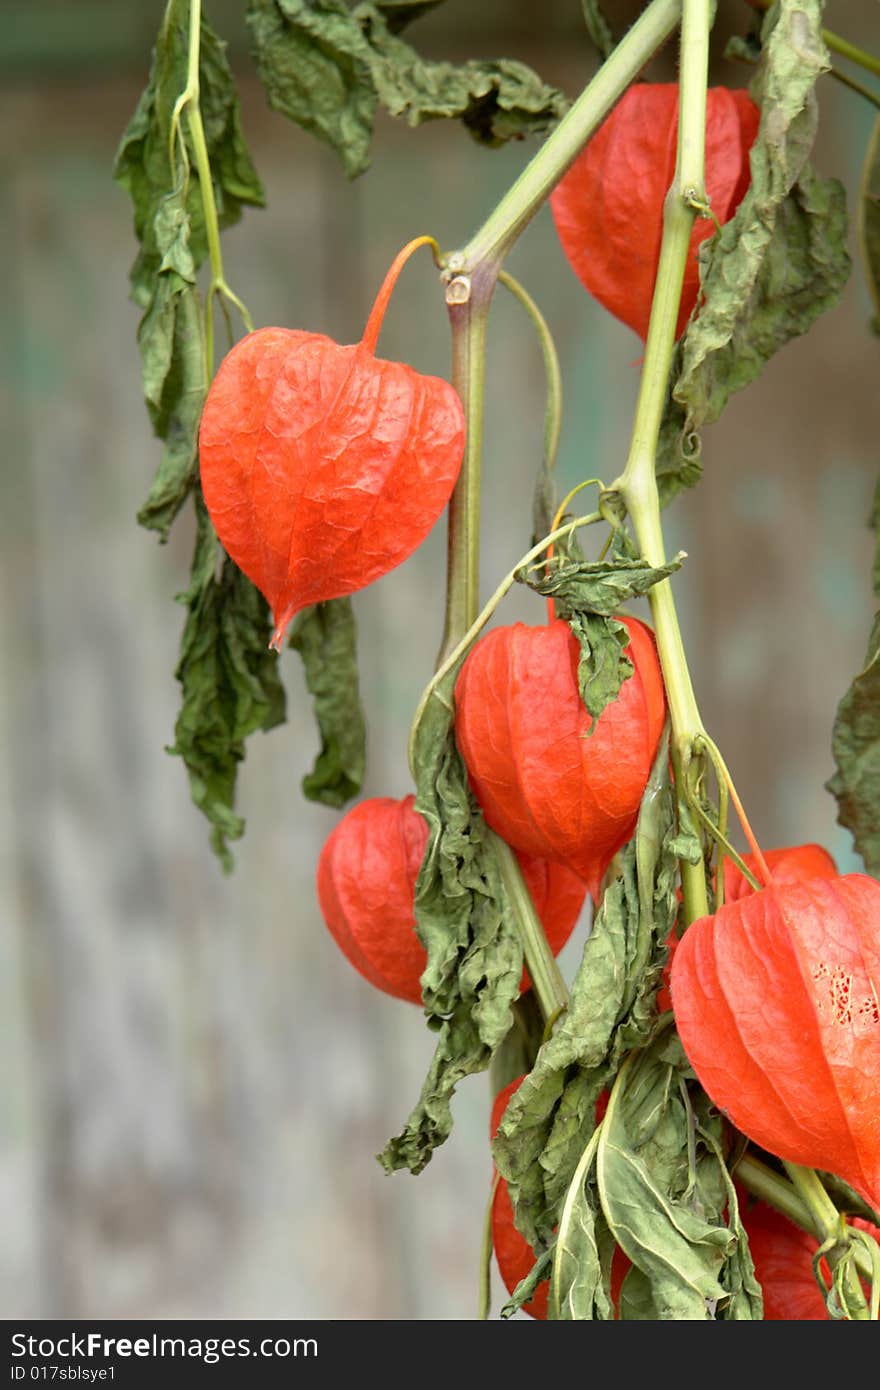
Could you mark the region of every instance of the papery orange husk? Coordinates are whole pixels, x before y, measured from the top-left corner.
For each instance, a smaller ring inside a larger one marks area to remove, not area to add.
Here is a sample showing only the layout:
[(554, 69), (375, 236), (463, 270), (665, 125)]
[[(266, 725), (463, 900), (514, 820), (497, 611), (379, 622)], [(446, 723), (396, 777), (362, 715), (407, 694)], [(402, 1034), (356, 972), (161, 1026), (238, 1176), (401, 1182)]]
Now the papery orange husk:
[(661, 671), (651, 630), (636, 618), (621, 618), (630, 633), (627, 653), (635, 669), (591, 729), (592, 720), (581, 699), (577, 679), (580, 648), (567, 623), (558, 619), (541, 628), (517, 624), (492, 630), (470, 651), (457, 680), (455, 735), (474, 790), (488, 824), (513, 847), (533, 855), (564, 862), (586, 881), (595, 900), (610, 860), (632, 834), (665, 721), (666, 707)]
[[(415, 811), (413, 795), (400, 799), (372, 798), (359, 803), (346, 813), (326, 841), (319, 858), (317, 873), (318, 900), (326, 925), (349, 961), (376, 987), (396, 997), (415, 1003), (422, 1003), (420, 979), (428, 959), (417, 935), (414, 910), (415, 887), (430, 833), (424, 818)], [(563, 865), (521, 854), (517, 855), (526, 885), (553, 953), (559, 953), (577, 923), (586, 894), (586, 884)], [(528, 974), (524, 969), (520, 985), (522, 992), (532, 986)]]
[[(664, 202), (674, 177), (678, 131), (678, 85), (639, 83), (628, 90), (551, 194), (550, 202), (559, 239), (569, 263), (587, 291), (642, 338), (646, 338), (660, 251)], [(749, 151), (757, 133), (760, 113), (745, 91), (720, 87), (708, 91), (706, 123), (706, 189), (712, 211), (722, 225), (732, 217), (750, 183)], [(712, 220), (698, 217), (691, 235), (676, 331), (680, 336), (696, 302), (699, 290), (698, 248), (715, 230)]]
[(289, 621), (305, 606), (354, 593), (403, 562), (426, 537), (449, 500), (462, 463), (465, 429), (461, 400), (447, 381), (420, 373), (406, 364), (379, 359), (364, 342), (344, 347), (323, 334), (269, 326), (248, 334), (225, 356), (207, 394), (199, 434), (201, 484), (208, 511), (225, 550), (268, 600), (274, 616), (273, 646), (279, 648)]
[(670, 974), (672, 1005), (681, 1042), (706, 1093), (742, 1132), (770, 1152), (787, 1161), (832, 1172), (843, 1178), (876, 1209), (880, 1202), (880, 883), (861, 874), (778, 883), (730, 904), (690, 925), (676, 948)]

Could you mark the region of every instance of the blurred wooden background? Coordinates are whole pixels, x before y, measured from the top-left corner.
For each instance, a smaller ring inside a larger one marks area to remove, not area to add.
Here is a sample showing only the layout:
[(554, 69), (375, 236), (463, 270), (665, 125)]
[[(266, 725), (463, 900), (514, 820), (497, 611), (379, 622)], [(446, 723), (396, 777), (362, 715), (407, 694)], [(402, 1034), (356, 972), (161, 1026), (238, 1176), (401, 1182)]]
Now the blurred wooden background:
[[(417, 1010), (373, 992), (341, 957), (317, 915), (314, 861), (336, 818), (298, 793), (316, 742), (296, 654), (283, 654), (290, 723), (252, 742), (239, 781), (247, 829), (231, 879), (222, 878), (178, 761), (167, 756), (179, 695), (173, 678), (192, 535), (187, 515), (164, 550), (133, 521), (159, 455), (143, 407), (127, 272), (135, 250), (128, 199), (110, 180), (114, 149), (145, 79), (161, 2), (6, 0), (0, 6), (0, 226), (3, 238), (0, 562), (0, 1072), (0, 1304), (6, 1317), (464, 1318), (474, 1316), (481, 1219), (489, 1182), (487, 1082), (477, 1077), (460, 1090), (455, 1135), (420, 1178), (384, 1177), (372, 1156), (408, 1114), (432, 1047)], [(857, 267), (842, 306), (782, 354), (705, 438), (706, 479), (669, 517), (669, 546), (690, 556), (676, 582), (699, 699), (765, 845), (820, 840), (847, 870), (858, 866), (823, 783), (830, 774), (829, 736), (836, 703), (862, 657), (872, 614), (868, 517), (877, 465), (878, 340), (869, 333), (870, 305)], [(205, 10), (232, 42), (248, 140), (269, 199), (224, 238), (228, 277), (259, 323), (281, 322), (355, 341), (386, 265), (403, 241), (430, 230), (446, 248), (464, 242), (530, 155), (529, 146), (487, 152), (440, 123), (413, 131), (379, 117), (372, 171), (349, 186), (331, 153), (266, 109), (245, 50), (239, 3), (206, 3)], [(620, 469), (637, 381), (638, 340), (586, 299), (562, 259), (545, 210), (510, 261), (550, 318), (562, 356), (567, 407), (559, 486)], [(405, 732), (440, 641), (443, 526), (409, 563), (356, 599), (370, 740), (367, 795), (406, 793)], [(516, 305), (498, 298), (489, 339), (484, 577), (487, 592), (529, 542), (531, 480), (541, 452), (541, 359)], [(511, 53), (574, 94), (595, 66), (576, 3), (450, 2), (412, 31), (413, 42), (434, 56)], [(383, 332), (382, 353), (446, 375), (449, 340), (428, 259), (409, 268)], [(825, 78), (818, 164), (855, 191), (872, 110)], [(880, 15), (871, 0), (830, 7), (829, 21), (870, 49), (880, 47)], [(540, 619), (533, 600), (517, 595), (501, 616)], [(713, 80), (741, 84), (748, 74), (718, 60)], [(743, 6), (722, 6), (722, 31), (742, 23)], [(562, 960), (573, 971), (586, 922)], [(616, 18), (639, 7), (609, 4)]]

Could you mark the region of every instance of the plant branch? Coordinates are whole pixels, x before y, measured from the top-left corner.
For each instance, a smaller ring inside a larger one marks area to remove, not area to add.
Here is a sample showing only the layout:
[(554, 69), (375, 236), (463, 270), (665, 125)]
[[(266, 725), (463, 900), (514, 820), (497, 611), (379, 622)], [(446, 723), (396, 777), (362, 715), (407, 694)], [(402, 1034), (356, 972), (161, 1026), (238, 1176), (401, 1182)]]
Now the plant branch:
[(493, 1237), (492, 1220), (495, 1196), (500, 1180), (500, 1175), (496, 1172), (494, 1176), (484, 1214), (480, 1256), (478, 1305), (477, 1320), (488, 1320), (491, 1308), (491, 1259), (493, 1251)]
[(557, 1018), (568, 1006), (569, 998), (568, 991), (523, 878), (519, 864), (510, 846), (493, 832), (495, 849), (505, 888), (512, 905), (518, 931), (523, 947), (525, 962), (539, 1006), (545, 1022), (548, 1036)]
[[(656, 451), (673, 353), (682, 286), (695, 215), (706, 208), (704, 180), (705, 123), (711, 0), (684, 0), (681, 39), (679, 136), (675, 175), (664, 206), (663, 235), (631, 445), (624, 473), (611, 490), (620, 493), (632, 521), (643, 558), (656, 567), (666, 563), (655, 469)], [(695, 739), (704, 732), (690, 677), (670, 580), (665, 580), (651, 588), (649, 597), (673, 729), (671, 753), (681, 803)], [(689, 922), (708, 914), (709, 906), (703, 864), (681, 863), (684, 909)]]
[(601, 1123), (596, 1127), (579, 1160), (575, 1172), (569, 1185), (560, 1215), (558, 1235), (554, 1250), (549, 1298), (548, 1317), (554, 1320), (560, 1320), (559, 1284), (561, 1275), (562, 1261), (569, 1229), (572, 1223), (574, 1210), (590, 1170), (596, 1158), (602, 1127)]
[(867, 1320), (869, 1316), (868, 1306), (857, 1272), (847, 1249), (840, 1250), (841, 1240), (847, 1229), (845, 1221), (828, 1194), (815, 1171), (786, 1161), (785, 1167), (793, 1185), (810, 1215), (813, 1228), (821, 1242), (830, 1246), (827, 1254), (828, 1262), (833, 1272), (841, 1260), (846, 1260), (842, 1282), (848, 1315), (855, 1320)]
[(828, 75), (866, 100), (876, 108), (880, 110), (880, 96), (874, 91), (863, 83), (845, 73), (833, 65), (829, 70)]
[[(824, 1235), (824, 1225), (817, 1221), (812, 1209), (789, 1180), (746, 1151), (732, 1169), (732, 1174), (749, 1192), (778, 1211), (794, 1224), (820, 1240)], [(860, 1274), (867, 1278), (871, 1277), (873, 1265), (867, 1252), (856, 1247), (855, 1261)]]
[(444, 635), (438, 661), (439, 666), (476, 618), (479, 607), (479, 551), (481, 471), (485, 348), (488, 312), (497, 276), (493, 271), (470, 275), (454, 273), (451, 257), (444, 275), (446, 297), (452, 334), (452, 382), (462, 402), (466, 429), (465, 450), (461, 470), (449, 505), (446, 609)]
[(499, 265), (568, 167), (626, 89), (675, 29), (681, 14), (683, 0), (652, 0), (538, 152), (461, 253), (460, 268), (467, 271), (479, 266)]
[[(200, 60), (201, 0), (190, 0), (189, 19), (187, 80), (185, 89), (178, 98), (172, 114), (170, 141), (172, 152), (178, 134), (181, 115), (186, 110), (188, 127), (194, 155), (205, 222), (211, 277), (206, 299), (205, 322), (206, 363), (208, 376), (213, 375), (213, 300), (215, 295), (220, 294), (228, 329), (230, 328), (226, 305), (231, 302), (239, 312), (248, 332), (253, 331), (253, 322), (245, 305), (231, 289), (225, 279), (220, 242), (220, 230), (207, 145), (200, 107)], [(184, 158), (188, 169), (188, 157), (184, 145)]]

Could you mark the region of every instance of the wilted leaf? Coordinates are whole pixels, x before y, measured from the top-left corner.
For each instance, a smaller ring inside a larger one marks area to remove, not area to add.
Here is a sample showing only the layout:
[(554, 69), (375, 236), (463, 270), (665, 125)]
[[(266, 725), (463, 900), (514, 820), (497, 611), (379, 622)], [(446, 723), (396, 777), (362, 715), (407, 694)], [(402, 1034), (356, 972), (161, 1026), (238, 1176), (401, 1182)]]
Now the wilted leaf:
[(620, 531), (608, 559), (592, 562), (583, 560), (574, 545), (563, 546), (549, 559), (517, 572), (517, 579), (544, 597), (552, 598), (557, 616), (568, 622), (581, 647), (578, 671), (578, 682), (583, 703), (595, 722), (610, 702), (616, 698), (624, 681), (633, 673), (632, 663), (623, 653), (630, 639), (626, 626), (612, 617), (624, 603), (644, 595), (658, 582), (680, 568), (684, 555), (680, 554), (669, 564), (656, 568), (625, 550), (625, 542)]
[(307, 686), (314, 699), (315, 716), (321, 739), (321, 749), (312, 771), (303, 778), (302, 789), (308, 799), (339, 808), (361, 790), (365, 767), (366, 728), (360, 699), (356, 649), (356, 626), (350, 598), (340, 598), (321, 603), (302, 611), (296, 620), (288, 644), (299, 652), (304, 664)]
[[(705, 1205), (689, 1166), (689, 1107), (678, 1086), (677, 1068), (669, 1055), (680, 1051), (666, 1039), (656, 1048), (632, 1059), (622, 1071), (600, 1133), (597, 1167), (603, 1203), (615, 1236), (629, 1258), (648, 1279), (656, 1319), (710, 1320), (724, 1292), (718, 1278), (731, 1238), (725, 1226), (706, 1222), (699, 1209)], [(679, 1199), (691, 1189), (692, 1203)]]
[(548, 1278), (553, 1251), (551, 1246), (539, 1254), (528, 1274), (519, 1282), (510, 1298), (501, 1308), (501, 1318), (508, 1318), (531, 1301), (540, 1284)]
[(751, 153), (751, 185), (732, 219), (700, 248), (702, 299), (677, 349), (670, 377), (671, 390), (661, 430), (657, 467), (662, 502), (700, 479), (700, 429), (718, 419), (730, 395), (754, 381), (774, 352), (810, 327), (819, 315), (838, 301), (849, 272), (844, 190), (835, 179), (821, 180), (807, 163), (814, 140), (817, 118), (814, 83), (829, 63), (820, 32), (822, 0), (779, 0), (765, 20), (761, 61), (751, 90), (761, 107), (761, 125)]
[(739, 1221), (734, 1190), (721, 1158), (721, 1118), (696, 1083), (674, 1031), (668, 1030), (647, 1049), (631, 1056), (620, 1070), (599, 1135), (596, 1164), (601, 1203), (613, 1237), (644, 1278), (626, 1279), (620, 1316), (666, 1320), (713, 1320), (717, 1318), (762, 1318), (761, 1298)]
[(248, 18), (255, 60), (271, 106), (333, 146), (351, 178), (367, 169), (374, 118), (380, 104), (394, 116), (405, 116), (411, 125), (438, 118), (458, 118), (479, 142), (495, 145), (514, 137), (547, 130), (565, 113), (568, 103), (561, 93), (543, 83), (526, 65), (512, 60), (470, 61), (461, 65), (425, 60), (397, 34), (429, 4), (360, 3), (352, 9), (342, 0), (248, 0)]
[(517, 573), (517, 578), (541, 595), (553, 598), (559, 615), (564, 617), (573, 612), (584, 612), (606, 617), (613, 616), (624, 603), (645, 595), (653, 586), (679, 569), (685, 556), (681, 551), (671, 562), (658, 568), (639, 558), (611, 558), (601, 561), (573, 561), (557, 556)]
[(827, 786), (838, 800), (838, 821), (852, 832), (856, 847), (863, 859), (868, 872), (880, 878), (880, 819), (876, 810), (880, 804), (880, 613), (874, 621), (864, 668), (856, 677), (838, 707), (832, 735), (832, 750), (837, 769)]
[(278, 658), (268, 648), (271, 625), (267, 604), (257, 590), (223, 553), (204, 505), (197, 495), (198, 530), (190, 587), (180, 598), (189, 608), (176, 675), (182, 686), (182, 705), (175, 727), (175, 744), (169, 751), (183, 757), (189, 776), (192, 798), (212, 824), (211, 843), (226, 870), (233, 864), (227, 842), (241, 837), (245, 822), (233, 812), (237, 768), (244, 755), (244, 739), (258, 729), (267, 730), (285, 720), (285, 697), (278, 675)]
[(621, 875), (607, 889), (584, 948), (583, 959), (572, 986), (568, 1010), (540, 1050), (533, 1068), (510, 1099), (493, 1146), (497, 1165), (508, 1184), (519, 1228), (534, 1247), (547, 1241), (580, 1158), (594, 1128), (596, 1102), (630, 1049), (647, 1043), (657, 1023), (656, 994), (666, 956), (666, 943), (677, 913), (675, 890), (678, 863), (668, 847), (675, 833), (672, 792), (668, 779), (668, 746), (663, 740), (644, 796), (635, 835), (621, 854)]
[(596, 1184), (595, 1159), (599, 1136), (598, 1130), (593, 1136), (580, 1161), (563, 1205), (553, 1254), (553, 1276), (549, 1305), (552, 1314), (558, 1320), (612, 1320), (616, 1316), (610, 1294), (611, 1268), (615, 1245), (602, 1209)]
[(415, 748), (416, 807), (429, 825), (429, 838), (416, 889), (415, 910), (418, 935), (427, 949), (428, 959), (422, 982), (426, 1012), (439, 1033), (437, 1049), (420, 1098), (400, 1136), (390, 1141), (380, 1159), (387, 1171), (405, 1167), (417, 1174), (452, 1130), (450, 1100), (461, 1078), (487, 1067), (492, 1054), (508, 1034), (512, 1020), (511, 1007), (519, 992), (523, 955), (490, 833), (468, 784), (467, 774), (455, 744), (452, 728), (452, 672), (430, 701), (420, 722)]
[(874, 327), (876, 332), (880, 332), (880, 116), (874, 123), (864, 162), (859, 196), (858, 215), (859, 242), (863, 268), (874, 305)]
[(443, 4), (446, 0), (375, 0), (375, 8), (383, 15), (390, 31), (395, 34), (402, 32), (410, 23)]

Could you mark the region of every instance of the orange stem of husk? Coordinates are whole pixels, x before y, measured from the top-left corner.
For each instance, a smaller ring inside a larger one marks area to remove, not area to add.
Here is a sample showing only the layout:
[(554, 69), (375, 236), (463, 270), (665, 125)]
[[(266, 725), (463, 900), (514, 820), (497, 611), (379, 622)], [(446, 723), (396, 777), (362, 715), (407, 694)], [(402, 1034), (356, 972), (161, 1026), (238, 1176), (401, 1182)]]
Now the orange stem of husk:
[(430, 245), (433, 249), (436, 261), (439, 257), (439, 246), (435, 239), (427, 234), (411, 240), (396, 256), (389, 269), (381, 286), (367, 321), (361, 341), (361, 345), (374, 355), (379, 334), (387, 307), (399, 276), (404, 266), (412, 254), (424, 245)]
[(764, 858), (732, 779), (725, 766), (724, 771), (725, 780), (731, 800), (734, 805), (745, 835), (755, 860), (756, 869), (765, 887), (769, 886), (774, 879)]

